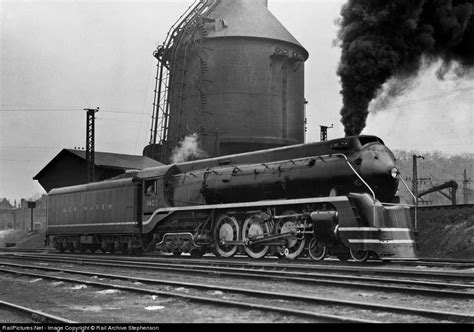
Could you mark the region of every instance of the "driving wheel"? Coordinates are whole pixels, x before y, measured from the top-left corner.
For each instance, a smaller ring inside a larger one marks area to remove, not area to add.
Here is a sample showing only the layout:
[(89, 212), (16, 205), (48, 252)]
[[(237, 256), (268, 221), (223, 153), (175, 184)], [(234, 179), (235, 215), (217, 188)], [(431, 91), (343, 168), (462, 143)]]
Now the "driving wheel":
[(268, 253), (270, 246), (261, 244), (250, 245), (246, 244), (250, 240), (260, 239), (269, 234), (268, 226), (261, 217), (260, 215), (252, 215), (247, 218), (244, 223), (242, 229), (242, 239), (244, 243), (244, 249), (248, 256), (256, 259), (264, 257)]
[(238, 241), (240, 236), (239, 231), (239, 226), (237, 220), (233, 217), (226, 215), (221, 215), (218, 219), (215, 226), (215, 234), (214, 238), (215, 244), (215, 251), (218, 256), (223, 257), (232, 257), (237, 252), (238, 246), (232, 244), (230, 245), (225, 242), (232, 241)]

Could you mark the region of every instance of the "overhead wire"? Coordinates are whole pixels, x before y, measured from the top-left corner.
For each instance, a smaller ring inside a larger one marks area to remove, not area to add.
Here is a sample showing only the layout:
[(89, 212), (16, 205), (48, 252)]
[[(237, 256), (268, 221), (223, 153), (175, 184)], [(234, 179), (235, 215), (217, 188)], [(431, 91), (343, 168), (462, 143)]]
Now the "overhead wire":
[(380, 109), (376, 110), (378, 111), (382, 111), (411, 105), (429, 101), (449, 96), (463, 93), (468, 92), (472, 90), (474, 90), (474, 84), (473, 86), (469, 86), (463, 87), (448, 91), (432, 95), (419, 98), (396, 104)]
[[(15, 105), (14, 107), (20, 107), (18, 108), (4, 108), (0, 107), (0, 112), (53, 112), (72, 111), (76, 112), (77, 111), (84, 111), (84, 108), (70, 107), (60, 107), (56, 108), (52, 107), (35, 107)], [(100, 109), (100, 112), (119, 114), (123, 114), (140, 115), (140, 113), (120, 110), (108, 108), (106, 109)]]

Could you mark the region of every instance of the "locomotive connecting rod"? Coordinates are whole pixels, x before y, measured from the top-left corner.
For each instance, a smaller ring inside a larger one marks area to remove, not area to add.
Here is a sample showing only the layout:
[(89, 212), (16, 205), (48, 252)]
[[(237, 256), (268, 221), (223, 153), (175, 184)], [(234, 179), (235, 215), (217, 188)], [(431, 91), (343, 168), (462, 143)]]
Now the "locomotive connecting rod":
[[(247, 239), (244, 241), (230, 241), (222, 240), (221, 243), (223, 245), (242, 245), (247, 246), (259, 244), (276, 245), (280, 245), (284, 244), (284, 241), (277, 241), (280, 240), (284, 240), (289, 239), (294, 237), (298, 234), (298, 230), (291, 230), (290, 232), (274, 235), (264, 236), (260, 238), (252, 239)], [(267, 243), (271, 241), (275, 241), (276, 242)]]
[(298, 234), (298, 230), (293, 229), (289, 231), (290, 232), (275, 235), (271, 235), (266, 237), (254, 239), (247, 239), (245, 245), (269, 244), (279, 245), (284, 244), (283, 241), (276, 242), (274, 243), (268, 243), (266, 242), (273, 241), (284, 240), (289, 239), (294, 237)]

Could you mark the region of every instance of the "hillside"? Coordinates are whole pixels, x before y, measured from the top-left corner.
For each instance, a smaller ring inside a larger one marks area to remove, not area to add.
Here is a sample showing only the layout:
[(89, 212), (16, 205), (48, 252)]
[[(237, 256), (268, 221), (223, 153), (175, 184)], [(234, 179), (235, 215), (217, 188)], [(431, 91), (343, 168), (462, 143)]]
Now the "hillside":
[[(419, 191), (425, 190), (452, 180), (458, 184), (457, 195), (457, 204), (463, 204), (463, 189), (464, 169), (467, 174), (467, 179), (474, 180), (473, 168), (474, 154), (451, 155), (447, 155), (440, 152), (422, 153), (414, 151), (407, 151), (395, 150), (394, 153), (397, 159), (397, 164), (406, 183), (411, 188), (412, 184), (413, 162), (413, 155), (422, 155), (425, 159), (418, 159), (418, 173), (419, 183), (418, 185)], [(451, 205), (450, 201), (439, 193), (437, 192), (423, 196), (420, 205)], [(399, 187), (399, 192), (402, 202), (411, 202), (411, 197), (402, 184)], [(468, 182), (468, 203), (474, 203), (474, 181)], [(448, 195), (448, 188), (443, 191)]]

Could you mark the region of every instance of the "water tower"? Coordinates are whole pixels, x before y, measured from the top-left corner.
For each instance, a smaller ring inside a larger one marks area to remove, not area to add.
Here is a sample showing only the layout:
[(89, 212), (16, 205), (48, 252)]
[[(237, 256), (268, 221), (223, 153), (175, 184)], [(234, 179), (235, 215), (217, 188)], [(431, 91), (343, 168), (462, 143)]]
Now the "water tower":
[(164, 44), (157, 49), (155, 56), (158, 60), (158, 70), (150, 144), (143, 153), (163, 162), (169, 162), (171, 152), (186, 135), (198, 134), (200, 147), (211, 157), (303, 143), (304, 139), (304, 110), (305, 106), (304, 89), (304, 65), (309, 53), (269, 11), (265, 0), (211, 0), (207, 1), (196, 1), (183, 15), (171, 29)]

